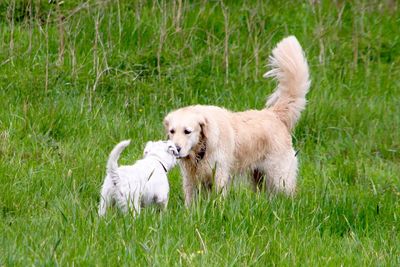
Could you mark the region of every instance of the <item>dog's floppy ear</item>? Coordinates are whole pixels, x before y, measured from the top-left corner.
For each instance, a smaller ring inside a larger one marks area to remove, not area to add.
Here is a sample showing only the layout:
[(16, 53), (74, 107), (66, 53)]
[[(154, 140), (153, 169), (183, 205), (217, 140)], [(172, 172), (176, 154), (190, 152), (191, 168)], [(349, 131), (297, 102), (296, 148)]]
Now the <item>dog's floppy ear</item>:
[(179, 154), (179, 153), (176, 148), (176, 147), (172, 141), (168, 140), (167, 142), (166, 140), (166, 143), (168, 147), (167, 149), (169, 153), (173, 154), (176, 158)]
[(169, 116), (166, 116), (163, 121), (163, 123), (165, 131), (166, 134), (168, 139), (169, 139), (169, 123), (170, 125), (169, 120)]
[(168, 132), (169, 124), (169, 116), (166, 116), (163, 121), (163, 125), (164, 125), (166, 131)]
[(208, 136), (208, 121), (206, 117), (205, 116), (201, 116), (200, 121), (199, 119), (199, 124), (201, 129), (201, 133), (206, 137)]

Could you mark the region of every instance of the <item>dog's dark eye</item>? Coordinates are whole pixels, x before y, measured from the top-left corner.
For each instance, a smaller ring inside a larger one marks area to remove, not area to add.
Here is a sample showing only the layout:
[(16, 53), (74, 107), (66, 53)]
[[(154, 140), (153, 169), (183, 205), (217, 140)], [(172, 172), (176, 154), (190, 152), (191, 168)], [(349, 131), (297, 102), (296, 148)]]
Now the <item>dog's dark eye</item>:
[(171, 134), (174, 134), (175, 132), (174, 128), (173, 130), (172, 128), (170, 131)]
[(185, 129), (184, 132), (184, 134), (188, 135), (192, 132), (189, 130)]

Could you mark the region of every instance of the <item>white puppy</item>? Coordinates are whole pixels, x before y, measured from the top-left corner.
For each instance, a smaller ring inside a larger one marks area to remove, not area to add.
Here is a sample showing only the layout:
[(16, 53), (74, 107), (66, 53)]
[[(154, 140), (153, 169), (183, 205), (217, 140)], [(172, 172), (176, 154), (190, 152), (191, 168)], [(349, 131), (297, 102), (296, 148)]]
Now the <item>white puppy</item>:
[(159, 205), (165, 209), (168, 203), (169, 187), (167, 172), (175, 166), (176, 162), (176, 156), (178, 153), (174, 144), (170, 141), (166, 141), (148, 142), (144, 150), (144, 158), (137, 161), (134, 165), (118, 167), (118, 159), (123, 149), (130, 144), (130, 139), (119, 143), (112, 151), (109, 157), (107, 165), (107, 174), (101, 192), (100, 204), (98, 213), (102, 217), (110, 205), (115, 204), (124, 212), (131, 210), (133, 214), (140, 213), (140, 207), (149, 205), (154, 203)]

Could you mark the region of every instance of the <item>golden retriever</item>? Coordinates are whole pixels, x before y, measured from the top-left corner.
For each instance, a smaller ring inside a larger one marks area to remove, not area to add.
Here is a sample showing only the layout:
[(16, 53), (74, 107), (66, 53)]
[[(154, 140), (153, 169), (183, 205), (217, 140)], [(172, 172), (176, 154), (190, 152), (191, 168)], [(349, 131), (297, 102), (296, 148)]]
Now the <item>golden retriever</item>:
[(291, 132), (305, 107), (306, 103), (305, 97), (310, 87), (309, 70), (302, 48), (294, 36), (289, 36), (281, 41), (273, 51), (269, 61), (272, 68), (264, 77), (273, 77), (279, 82), (275, 91), (269, 96), (265, 108), (261, 110), (249, 110), (241, 112), (232, 112), (220, 107), (214, 106), (197, 105), (184, 107), (169, 113), (164, 120), (164, 125), (169, 138), (176, 145), (179, 155), (182, 174), (186, 206), (190, 205), (197, 191), (199, 185), (203, 185), (210, 189), (212, 185), (225, 196), (233, 173), (242, 173), (249, 169), (252, 173), (252, 180), (256, 189), (264, 180), (266, 188), (271, 192), (284, 192), (291, 196), (295, 191), (298, 162), (292, 145)]

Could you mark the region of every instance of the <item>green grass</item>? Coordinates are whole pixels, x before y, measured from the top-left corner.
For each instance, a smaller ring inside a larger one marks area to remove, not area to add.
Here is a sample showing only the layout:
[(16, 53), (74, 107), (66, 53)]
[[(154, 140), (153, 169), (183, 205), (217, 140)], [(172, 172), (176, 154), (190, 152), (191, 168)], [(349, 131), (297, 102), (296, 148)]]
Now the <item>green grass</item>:
[[(292, 265), (315, 266), (396, 266), (400, 265), (400, 26), (400, 8), (395, 1), (347, 1), (336, 4), (332, 0), (314, 4), (309, 1), (227, 1), (224, 5), (215, 1), (183, 1), (179, 17), (179, 2), (109, 1), (65, 1), (59, 8), (47, 1), (7, 0), (0, 4), (0, 266), (53, 265), (117, 265), (251, 266)], [(195, 103), (220, 105), (236, 111), (263, 107), (266, 97), (274, 89), (274, 82), (262, 79), (269, 54), (276, 43), (289, 34), (296, 35), (306, 52), (311, 70), (312, 86), (308, 96), (309, 104), (294, 132), (294, 142), (300, 158), (298, 192), (294, 199), (280, 196), (270, 199), (263, 193), (254, 193), (245, 185), (233, 187), (225, 201), (214, 195), (203, 195), (191, 209), (184, 209), (180, 175), (177, 167), (170, 174), (171, 194), (168, 211), (161, 213), (152, 208), (147, 209), (136, 219), (113, 211), (103, 220), (96, 215), (100, 189), (105, 173), (105, 162), (113, 146), (122, 139), (132, 138), (133, 142), (122, 156), (121, 163), (129, 163), (140, 157), (145, 141), (165, 138), (162, 121), (167, 112), (178, 107)], [(61, 28), (58, 23), (60, 16), (65, 17)]]

